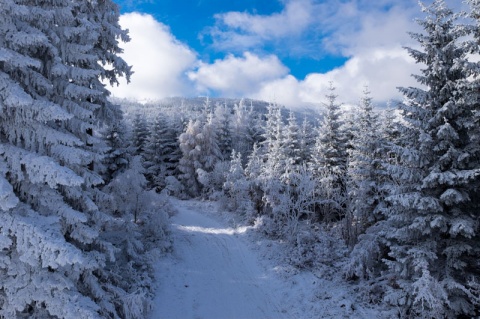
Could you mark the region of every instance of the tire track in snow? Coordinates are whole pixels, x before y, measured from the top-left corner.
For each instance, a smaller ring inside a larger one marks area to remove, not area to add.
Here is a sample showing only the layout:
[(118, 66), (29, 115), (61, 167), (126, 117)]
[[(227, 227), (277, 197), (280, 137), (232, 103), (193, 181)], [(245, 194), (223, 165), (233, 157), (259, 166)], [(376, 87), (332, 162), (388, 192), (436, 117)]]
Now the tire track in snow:
[(173, 319), (177, 318), (186, 319), (264, 319), (291, 318), (280, 310), (278, 303), (280, 296), (275, 296), (275, 287), (272, 283), (275, 279), (268, 277), (263, 269), (258, 264), (256, 255), (248, 249), (233, 231), (224, 227), (214, 220), (190, 208), (185, 207), (185, 203), (179, 201), (178, 214), (172, 218), (173, 225), (172, 229), (174, 238), (174, 253), (170, 256), (161, 260), (158, 269), (159, 288), (154, 303), (151, 319)]

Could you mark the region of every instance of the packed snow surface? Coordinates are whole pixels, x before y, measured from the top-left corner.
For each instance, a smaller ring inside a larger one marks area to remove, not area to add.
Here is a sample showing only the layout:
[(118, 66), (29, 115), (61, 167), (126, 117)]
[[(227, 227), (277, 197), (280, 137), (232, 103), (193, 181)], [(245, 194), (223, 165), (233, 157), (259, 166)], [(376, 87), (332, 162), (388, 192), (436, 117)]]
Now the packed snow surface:
[(183, 207), (179, 207), (179, 213), (172, 218), (173, 225), (174, 253), (172, 257), (161, 262), (159, 278), (160, 286), (155, 302), (155, 308), (151, 318), (208, 318), (212, 319), (235, 318), (286, 318), (278, 304), (279, 299), (272, 287), (272, 279), (257, 262), (257, 258), (238, 237), (234, 229), (225, 227), (214, 220), (196, 211)]
[(363, 309), (354, 309), (354, 303), (343, 285), (334, 280), (322, 280), (310, 272), (301, 272), (292, 267), (282, 263), (282, 247), (252, 231), (253, 226), (238, 227), (231, 214), (218, 212), (215, 203), (172, 200), (179, 213), (171, 218), (174, 244), (173, 253), (161, 259), (158, 265), (158, 289), (150, 319), (236, 319), (327, 318), (376, 318), (375, 314)]

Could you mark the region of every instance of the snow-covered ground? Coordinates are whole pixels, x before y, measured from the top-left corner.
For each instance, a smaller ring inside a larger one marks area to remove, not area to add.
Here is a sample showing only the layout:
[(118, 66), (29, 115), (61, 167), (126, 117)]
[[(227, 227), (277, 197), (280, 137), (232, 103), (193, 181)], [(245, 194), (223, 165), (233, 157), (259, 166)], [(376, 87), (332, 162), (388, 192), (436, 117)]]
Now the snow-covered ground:
[(151, 317), (153, 319), (187, 318), (204, 319), (243, 318), (247, 319), (264, 318), (375, 318), (379, 316), (376, 311), (359, 306), (352, 295), (352, 287), (348, 287), (338, 276), (330, 276), (326, 279), (307, 271), (300, 271), (285, 262), (282, 243), (266, 239), (251, 227), (238, 226), (233, 214), (222, 212), (215, 203), (207, 202), (172, 200), (179, 213), (171, 218), (174, 244), (173, 253), (163, 258), (158, 264), (157, 276), (159, 285)]

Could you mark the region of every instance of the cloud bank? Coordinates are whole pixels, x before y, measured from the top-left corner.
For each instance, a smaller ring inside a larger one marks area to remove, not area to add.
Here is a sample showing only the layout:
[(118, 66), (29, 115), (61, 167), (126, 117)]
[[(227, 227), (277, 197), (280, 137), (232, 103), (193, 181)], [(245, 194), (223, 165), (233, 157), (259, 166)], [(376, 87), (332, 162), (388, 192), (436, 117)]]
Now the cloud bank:
[(126, 85), (124, 80), (120, 86), (111, 88), (112, 94), (117, 97), (140, 99), (138, 100), (157, 99), (169, 96), (178, 96), (195, 94), (194, 89), (187, 77), (186, 72), (192, 69), (197, 62), (196, 54), (184, 44), (176, 40), (167, 26), (157, 21), (150, 15), (135, 13), (130, 13), (120, 16), (120, 24), (124, 29), (129, 29), (131, 41), (123, 45), (124, 52), (121, 56), (133, 67), (133, 73), (130, 84)]
[[(415, 0), (396, 1), (392, 0), (360, 0), (342, 1), (286, 0), (283, 11), (269, 15), (259, 15), (242, 12), (229, 12), (215, 15), (215, 24), (206, 30), (212, 38), (212, 47), (225, 53), (225, 57), (210, 63), (199, 60), (197, 53), (173, 36), (169, 28), (149, 15), (134, 13), (122, 15), (120, 21), (123, 28), (128, 28), (132, 39), (130, 43), (125, 44), (123, 58), (133, 66), (134, 73), (130, 84), (112, 88), (113, 96), (140, 99), (159, 99), (172, 96), (192, 96), (205, 95), (231, 97), (247, 97), (277, 102), (291, 107), (322, 104), (330, 80), (336, 86), (340, 102), (355, 103), (360, 99), (365, 85), (368, 85), (374, 99), (379, 105), (401, 97), (396, 87), (417, 85), (411, 74), (418, 73), (421, 66), (415, 64), (403, 47), (417, 45), (410, 40), (407, 31), (419, 31), (413, 19), (422, 14)], [(319, 73), (314, 70), (303, 79), (298, 79), (291, 75), (288, 68), (282, 63), (281, 57), (290, 53), (312, 55), (316, 50), (321, 54), (327, 52), (349, 57), (344, 65), (324, 73)], [(269, 52), (266, 48), (272, 45), (276, 47)]]

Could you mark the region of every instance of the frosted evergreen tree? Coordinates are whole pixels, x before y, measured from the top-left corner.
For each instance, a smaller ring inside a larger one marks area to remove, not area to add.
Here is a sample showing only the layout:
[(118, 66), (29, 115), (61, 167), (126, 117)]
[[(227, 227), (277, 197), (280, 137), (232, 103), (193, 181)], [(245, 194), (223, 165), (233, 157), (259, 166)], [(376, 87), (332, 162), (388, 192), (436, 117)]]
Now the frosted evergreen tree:
[(318, 131), (318, 135), (312, 153), (312, 160), (311, 167), (312, 173), (317, 183), (317, 190), (319, 200), (316, 213), (318, 219), (325, 220), (337, 220), (345, 217), (346, 185), (347, 161), (348, 157), (346, 149), (345, 136), (342, 126), (340, 104), (338, 104), (334, 86), (330, 84), (329, 93), (326, 97), (328, 102), (326, 105), (327, 110), (322, 123)]
[(297, 165), (300, 163), (301, 159), (300, 131), (297, 120), (293, 111), (290, 111), (287, 124), (284, 128), (283, 139), (283, 144), (285, 151), (285, 156), (290, 165)]
[(116, 210), (121, 212), (125, 215), (131, 214), (134, 223), (137, 223), (143, 210), (143, 206), (149, 205), (149, 201), (143, 196), (148, 196), (147, 189), (147, 180), (144, 174), (145, 169), (142, 164), (142, 160), (141, 156), (136, 156), (131, 159), (127, 169), (118, 175), (111, 183), (107, 185), (106, 190), (114, 195), (115, 203), (111, 204), (116, 206)]
[[(398, 154), (405, 143), (406, 139), (402, 137), (403, 124), (398, 109), (389, 107), (379, 115), (380, 123), (378, 131), (378, 140), (379, 140), (377, 152), (379, 159), (378, 166), (376, 171), (378, 186), (378, 191), (380, 199), (385, 199), (390, 195), (398, 192), (398, 174), (393, 172), (402, 172), (403, 170)], [(384, 200), (380, 200), (376, 208), (375, 219), (377, 220), (385, 218), (386, 214), (390, 208), (388, 202)]]
[(251, 115), (248, 111), (244, 103), (243, 98), (239, 103), (234, 105), (232, 118), (230, 126), (232, 144), (232, 148), (238, 152), (244, 155), (249, 153), (253, 145), (253, 141), (249, 135), (249, 131), (248, 126), (251, 125)]
[(287, 235), (287, 239), (295, 239), (294, 235), (296, 235), (299, 228), (300, 220), (311, 220), (314, 206), (316, 199), (315, 188), (316, 184), (305, 164), (292, 165), (290, 162), (286, 167), (284, 174), (281, 176), (281, 180), (284, 186), (281, 204), (276, 208), (281, 216), (283, 223), (283, 232)]
[(304, 165), (300, 165), (300, 154), (299, 127), (294, 113), (290, 112), (287, 125), (285, 125), (282, 118), (281, 111), (278, 107), (270, 106), (266, 121), (263, 146), (264, 158), (262, 165), (261, 182), (263, 193), (263, 201), (267, 210), (267, 215), (265, 231), (271, 235), (288, 237), (296, 233), (299, 220), (313, 207), (312, 202), (314, 195), (314, 184)]
[(145, 148), (148, 141), (150, 132), (148, 123), (147, 119), (145, 115), (140, 113), (136, 113), (132, 122), (132, 137), (131, 144), (133, 155), (144, 155)]
[(253, 213), (253, 206), (249, 195), (250, 189), (250, 183), (246, 178), (242, 163), (241, 154), (233, 151), (229, 170), (226, 176), (226, 180), (223, 186), (223, 189), (228, 198), (228, 206), (230, 210), (234, 211), (247, 216), (248, 217), (252, 217)]
[(217, 129), (213, 120), (213, 116), (209, 116), (206, 124), (202, 126), (202, 131), (200, 136), (198, 136), (198, 141), (200, 146), (201, 156), (200, 158), (202, 166), (201, 168), (207, 172), (212, 170), (216, 162), (220, 160), (222, 156), (219, 147), (218, 142)]
[(104, 79), (116, 84), (118, 76), (130, 76), (130, 68), (116, 55), (121, 52), (117, 40), (128, 40), (127, 33), (118, 26), (118, 9), (112, 1), (29, 1), (3, 0), (0, 11), (0, 156), (1, 213), (0, 240), (0, 317), (116, 318), (125, 314), (120, 301), (128, 293), (110, 279), (114, 271), (110, 266), (115, 260), (115, 251), (111, 243), (101, 237), (101, 229), (109, 219), (108, 215), (99, 210), (95, 202), (101, 195), (96, 186), (103, 182), (92, 164), (101, 160), (96, 150), (102, 143), (93, 130), (119, 112), (106, 100), (109, 94), (100, 80)]
[[(380, 114), (379, 127), (377, 131), (377, 147), (375, 161), (375, 184), (377, 188), (377, 194), (378, 202), (371, 216), (373, 219), (368, 222), (368, 227), (363, 226), (364, 232), (358, 234), (358, 240), (352, 250), (350, 255), (350, 259), (345, 268), (345, 273), (347, 278), (357, 278), (368, 281), (366, 285), (372, 294), (377, 294), (374, 298), (378, 298), (378, 291), (383, 291), (389, 279), (381, 275), (387, 267), (380, 261), (384, 258), (388, 258), (387, 254), (388, 250), (384, 236), (388, 229), (387, 223), (385, 219), (392, 207), (385, 198), (391, 195), (397, 194), (401, 191), (399, 187), (399, 176), (405, 169), (400, 165), (397, 154), (402, 144), (400, 140), (402, 133), (402, 126), (397, 109), (389, 107)], [(356, 235), (352, 237), (356, 239)]]
[(410, 35), (420, 44), (421, 49), (408, 49), (411, 56), (419, 63), (426, 64), (420, 75), (415, 76), (418, 82), (427, 88), (400, 88), (407, 101), (401, 107), (406, 124), (401, 136), (406, 138), (404, 146), (398, 148), (397, 156), (403, 165), (403, 171), (392, 173), (399, 179), (401, 188), (397, 194), (388, 197), (392, 207), (387, 216), (391, 229), (385, 232), (390, 250), (387, 264), (394, 279), (393, 286), (386, 298), (392, 302), (402, 300), (403, 316), (428, 318), (455, 317), (462, 315), (478, 315), (479, 299), (478, 293), (472, 285), (478, 285), (479, 271), (478, 265), (479, 219), (477, 211), (478, 190), (475, 186), (478, 180), (480, 172), (477, 153), (479, 142), (476, 132), (478, 128), (472, 125), (472, 115), (478, 104), (471, 91), (472, 83), (469, 77), (476, 76), (476, 64), (468, 61), (467, 50), (470, 46), (465, 38), (466, 28), (458, 23), (452, 11), (446, 7), (444, 1), (437, 0), (430, 6), (421, 8), (426, 14), (425, 19), (418, 21), (425, 31), (421, 34), (415, 33)]
[(353, 134), (353, 147), (349, 152), (349, 192), (350, 208), (353, 219), (348, 222), (347, 229), (350, 229), (348, 238), (351, 245), (355, 243), (357, 236), (367, 228), (375, 223), (378, 218), (375, 216), (376, 212), (376, 208), (382, 199), (380, 195), (380, 165), (381, 161), (379, 152), (380, 150), (380, 143), (379, 132), (377, 131), (378, 123), (377, 117), (373, 109), (371, 95), (366, 87), (357, 112), (357, 129)]
[(311, 162), (312, 150), (315, 143), (315, 135), (314, 133), (315, 131), (313, 126), (308, 120), (305, 116), (299, 129), (298, 140), (299, 138), (299, 150), (300, 162), (304, 164), (308, 164)]
[(222, 180), (218, 183), (214, 182), (219, 179), (223, 179), (223, 176), (226, 171), (220, 173), (221, 177), (216, 171), (217, 165), (222, 160), (222, 154), (218, 144), (217, 128), (215, 124), (213, 114), (210, 113), (205, 124), (203, 126), (201, 130), (201, 134), (197, 135), (196, 141), (199, 154), (198, 162), (196, 166), (196, 175), (198, 180), (203, 186), (206, 194), (212, 193), (213, 191), (220, 190), (224, 181)]
[(217, 137), (217, 144), (221, 154), (221, 160), (227, 160), (230, 158), (232, 151), (232, 139), (230, 131), (230, 127), (231, 117), (230, 113), (226, 105), (217, 105), (214, 112), (212, 121), (215, 128), (216, 133)]
[(254, 205), (254, 208), (257, 214), (262, 213), (264, 208), (263, 199), (263, 187), (262, 189), (263, 181), (262, 176), (263, 162), (263, 158), (261, 154), (260, 149), (255, 143), (253, 149), (251, 153), (248, 157), (247, 164), (245, 168), (245, 174), (247, 179), (250, 183), (250, 192), (252, 201)]
[(178, 137), (181, 133), (181, 124), (176, 118), (167, 116), (163, 114), (159, 114), (156, 118), (151, 127), (149, 137), (145, 146), (144, 156), (145, 160), (144, 165), (146, 169), (146, 175), (150, 182), (150, 187), (161, 189), (165, 188), (165, 179), (169, 176), (176, 176), (178, 163), (181, 157), (181, 152), (179, 146)]
[(255, 110), (253, 106), (252, 100), (250, 106), (248, 109), (248, 118), (249, 120), (246, 125), (247, 125), (248, 139), (250, 142), (250, 150), (252, 150), (254, 144), (260, 145), (263, 141), (264, 127), (264, 122), (263, 115)]
[(145, 174), (149, 182), (150, 188), (154, 188), (161, 187), (165, 177), (164, 167), (161, 158), (163, 152), (162, 147), (163, 145), (162, 140), (165, 133), (163, 130), (166, 126), (166, 120), (162, 114), (159, 114), (153, 121), (149, 130), (148, 138), (145, 142), (145, 145), (143, 155), (144, 160)]
[[(475, 109), (473, 110), (473, 114), (471, 126), (469, 132), (471, 139), (476, 141), (480, 140), (480, 103), (477, 102), (480, 100), (480, 93), (478, 89), (480, 86), (480, 81), (477, 76), (474, 82), (470, 92), (470, 96), (471, 102), (477, 101)], [(469, 17), (473, 19), (475, 23), (471, 26), (470, 30), (470, 34), (472, 34), (475, 40), (470, 47), (470, 52), (477, 55), (480, 51), (480, 1), (476, 0), (468, 0), (466, 1), (470, 6), (471, 10), (469, 16)], [(480, 159), (480, 143), (477, 143), (476, 148), (472, 148), (470, 152)], [(474, 203), (475, 207), (480, 208), (480, 197), (471, 198)], [(476, 181), (477, 189), (480, 188), (480, 181), (478, 180)], [(475, 158), (473, 155), (472, 158)]]
[(121, 118), (118, 121), (111, 124), (102, 130), (102, 134), (106, 143), (108, 148), (105, 153), (105, 157), (103, 161), (106, 171), (104, 175), (104, 180), (106, 184), (119, 172), (127, 167), (129, 154), (128, 155), (127, 125)]
[(264, 206), (264, 213), (268, 214), (267, 224), (271, 224), (264, 230), (273, 235), (277, 236), (282, 234), (281, 226), (282, 220), (281, 211), (283, 207), (284, 195), (284, 185), (282, 184), (281, 177), (285, 171), (287, 162), (284, 145), (284, 124), (282, 118), (281, 111), (279, 107), (275, 105), (269, 105), (268, 110), (267, 119), (265, 123), (264, 136), (264, 140), (262, 143), (262, 154), (263, 158), (261, 168), (260, 183), (262, 190)]
[(265, 123), (264, 135), (264, 140), (262, 143), (264, 158), (263, 172), (262, 173), (266, 179), (275, 178), (279, 178), (284, 171), (286, 160), (286, 155), (284, 151), (284, 124), (282, 118), (280, 107), (271, 104), (268, 109), (267, 119)]
[(201, 150), (198, 139), (201, 132), (201, 126), (200, 121), (196, 120), (196, 121), (191, 120), (188, 124), (184, 133), (179, 136), (179, 146), (182, 153), (178, 168), (180, 172), (179, 179), (185, 186), (189, 195), (194, 197), (200, 195), (201, 186), (197, 179), (196, 171), (200, 166), (200, 160)]

